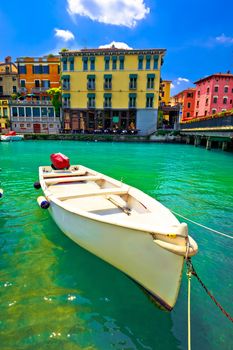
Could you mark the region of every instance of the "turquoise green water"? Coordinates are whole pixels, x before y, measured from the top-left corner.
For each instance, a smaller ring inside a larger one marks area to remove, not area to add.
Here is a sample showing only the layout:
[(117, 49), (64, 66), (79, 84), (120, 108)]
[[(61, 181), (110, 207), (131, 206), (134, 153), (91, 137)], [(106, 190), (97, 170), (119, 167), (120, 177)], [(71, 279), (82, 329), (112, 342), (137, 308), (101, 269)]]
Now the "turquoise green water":
[[(68, 239), (56, 226), (47, 212), (40, 209), (35, 201), (39, 193), (34, 190), (33, 184), (38, 178), (38, 166), (49, 164), (49, 154), (56, 152), (62, 152), (69, 156), (72, 163), (80, 163), (137, 187), (158, 200), (171, 209), (205, 225), (233, 236), (232, 228), (233, 208), (233, 154), (185, 145), (159, 144), (131, 144), (117, 143), (49, 141), (29, 141), (14, 143), (0, 143), (0, 185), (4, 190), (4, 196), (0, 201), (0, 350), (27, 349), (45, 350), (56, 349), (69, 350), (84, 349), (88, 350), (131, 349), (187, 349), (187, 280), (184, 272), (180, 293), (176, 306), (171, 313), (161, 311), (155, 307), (135, 284), (120, 272), (84, 250)], [(233, 241), (210, 233), (190, 223), (189, 228), (192, 237), (198, 242), (200, 251), (193, 261), (194, 266), (201, 277), (222, 305), (233, 315)], [(208, 297), (195, 278), (192, 278), (191, 312), (192, 316), (192, 349), (233, 349), (233, 326)]]

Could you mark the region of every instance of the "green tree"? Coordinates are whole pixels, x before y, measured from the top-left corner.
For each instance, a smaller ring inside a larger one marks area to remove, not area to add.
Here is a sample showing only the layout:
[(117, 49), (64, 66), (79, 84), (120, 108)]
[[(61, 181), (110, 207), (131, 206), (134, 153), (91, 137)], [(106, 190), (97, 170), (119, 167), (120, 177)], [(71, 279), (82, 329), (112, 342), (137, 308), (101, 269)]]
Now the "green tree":
[(63, 128), (62, 124), (61, 111), (62, 102), (61, 97), (61, 87), (57, 87), (59, 88), (50, 88), (50, 89), (46, 91), (51, 98), (52, 105), (54, 106), (56, 116), (60, 118), (61, 126)]

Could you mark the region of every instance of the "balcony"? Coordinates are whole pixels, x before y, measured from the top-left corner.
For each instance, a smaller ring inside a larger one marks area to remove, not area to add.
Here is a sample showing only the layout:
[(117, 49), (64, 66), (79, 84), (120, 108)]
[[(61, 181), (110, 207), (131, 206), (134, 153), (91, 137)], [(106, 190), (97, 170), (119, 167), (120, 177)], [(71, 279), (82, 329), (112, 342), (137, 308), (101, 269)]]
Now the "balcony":
[(31, 89), (31, 93), (43, 93), (47, 91), (47, 90), (51, 88), (49, 87), (35, 87)]
[(34, 100), (36, 101), (30, 100), (9, 100), (9, 105), (14, 106), (19, 106), (17, 105), (22, 106), (52, 106), (52, 102), (50, 101), (46, 101)]
[(26, 87), (20, 87), (18, 90), (19, 93), (27, 93), (27, 91), (28, 91)]
[(112, 108), (112, 104), (111, 103), (107, 103), (105, 101), (104, 105), (104, 108), (107, 109), (108, 109)]
[(88, 102), (87, 104), (87, 108), (94, 109), (96, 108), (95, 102), (90, 102), (92, 103)]

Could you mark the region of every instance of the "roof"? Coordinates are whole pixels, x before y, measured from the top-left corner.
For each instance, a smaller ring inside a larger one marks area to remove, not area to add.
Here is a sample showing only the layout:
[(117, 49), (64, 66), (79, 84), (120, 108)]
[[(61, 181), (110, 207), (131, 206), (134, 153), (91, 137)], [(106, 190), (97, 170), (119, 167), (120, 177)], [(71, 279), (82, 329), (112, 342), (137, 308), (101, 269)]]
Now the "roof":
[(228, 73), (216, 73), (200, 79), (193, 83), (196, 84), (197, 84), (203, 81), (212, 79), (214, 77), (229, 77), (233, 78), (233, 74), (226, 72)]
[(114, 54), (127, 54), (131, 55), (136, 54), (165, 54), (166, 50), (167, 49), (159, 49), (161, 48), (155, 49), (156, 48), (148, 49), (122, 49), (114, 47), (109, 47), (111, 48), (93, 48), (89, 49), (73, 50), (69, 50), (61, 52), (59, 53), (63, 56), (68, 56), (72, 55), (77, 56), (81, 56), (91, 54), (97, 55)]

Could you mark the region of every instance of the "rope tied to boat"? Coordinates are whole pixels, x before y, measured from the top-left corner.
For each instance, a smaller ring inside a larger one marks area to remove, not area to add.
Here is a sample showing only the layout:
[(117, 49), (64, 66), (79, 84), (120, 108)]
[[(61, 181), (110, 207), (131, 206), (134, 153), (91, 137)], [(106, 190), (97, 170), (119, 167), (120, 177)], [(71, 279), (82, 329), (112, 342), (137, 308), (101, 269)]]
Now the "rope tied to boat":
[(186, 240), (186, 254), (185, 258), (187, 269), (186, 273), (188, 281), (188, 308), (187, 312), (188, 322), (188, 350), (191, 350), (191, 285), (192, 269), (191, 260), (192, 259), (188, 258), (189, 247), (190, 245), (189, 240), (187, 235)]
[(233, 323), (233, 318), (221, 305), (216, 299), (213, 295), (208, 289), (201, 279), (198, 275), (195, 269), (194, 268), (190, 258), (189, 258), (186, 260), (187, 270), (191, 272), (191, 275), (195, 276), (201, 285), (208, 295), (225, 316)]

